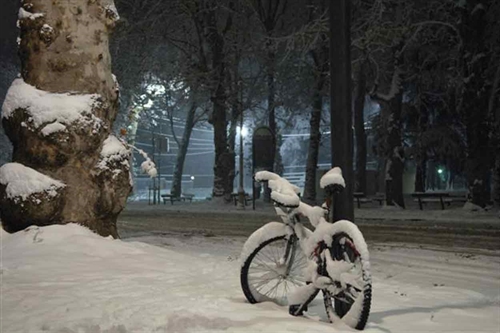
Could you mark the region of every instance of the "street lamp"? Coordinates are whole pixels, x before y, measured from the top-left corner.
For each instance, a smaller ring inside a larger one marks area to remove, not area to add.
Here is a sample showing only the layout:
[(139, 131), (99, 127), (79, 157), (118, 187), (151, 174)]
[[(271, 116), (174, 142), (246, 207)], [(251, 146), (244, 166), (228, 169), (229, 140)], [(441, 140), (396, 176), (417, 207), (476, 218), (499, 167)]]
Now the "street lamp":
[(242, 135), (240, 136), (246, 137), (248, 133), (248, 129), (244, 126), (240, 127), (241, 126), (237, 126), (236, 131), (237, 131), (237, 135)]

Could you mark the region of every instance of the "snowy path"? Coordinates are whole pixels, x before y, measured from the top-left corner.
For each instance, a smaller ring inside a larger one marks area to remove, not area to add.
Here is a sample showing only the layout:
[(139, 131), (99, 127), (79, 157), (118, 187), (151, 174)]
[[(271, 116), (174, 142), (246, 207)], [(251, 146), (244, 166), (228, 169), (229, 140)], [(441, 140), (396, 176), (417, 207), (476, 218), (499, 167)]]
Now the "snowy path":
[[(367, 239), (383, 243), (391, 242), (423, 244), (456, 247), (475, 248), (477, 253), (484, 249), (500, 251), (500, 219), (495, 212), (466, 212), (461, 209), (435, 210), (422, 211), (404, 210), (370, 209), (359, 209), (355, 211), (357, 218), (356, 222)], [(223, 236), (248, 236), (260, 227), (270, 221), (276, 221), (277, 217), (271, 205), (265, 206), (260, 202), (261, 206), (255, 211), (248, 209), (244, 211), (239, 211), (232, 205), (218, 205), (205, 202), (192, 203), (177, 203), (173, 205), (165, 205), (149, 206), (145, 203), (131, 203), (119, 217), (118, 224), (119, 233), (123, 237), (128, 237), (140, 234), (188, 233)]]
[[(123, 241), (99, 238), (77, 225), (38, 228), (12, 235), (2, 232), (2, 259), (1, 332), (107, 332), (111, 333), (146, 332), (346, 332), (353, 331), (341, 324), (333, 325), (324, 322), (325, 315), (321, 299), (315, 300), (306, 318), (295, 318), (288, 315), (287, 309), (270, 303), (251, 305), (245, 302), (239, 283), (239, 263), (237, 259), (245, 238), (238, 237), (230, 238), (174, 235), (140, 237)], [(366, 332), (500, 332), (500, 256), (473, 256), (468, 254), (427, 250), (411, 247), (376, 245), (371, 247), (374, 282), (374, 301)]]

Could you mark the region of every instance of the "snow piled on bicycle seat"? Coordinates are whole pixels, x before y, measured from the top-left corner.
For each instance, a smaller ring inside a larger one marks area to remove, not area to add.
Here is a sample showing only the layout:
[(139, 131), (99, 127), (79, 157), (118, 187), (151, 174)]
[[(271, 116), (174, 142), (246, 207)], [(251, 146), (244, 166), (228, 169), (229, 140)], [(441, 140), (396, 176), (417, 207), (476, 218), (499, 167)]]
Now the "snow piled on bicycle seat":
[(334, 167), (336, 168), (333, 168), (321, 177), (320, 182), (320, 187), (323, 188), (327, 187), (327, 186), (336, 184), (340, 185), (345, 188), (345, 181), (342, 175), (342, 170), (338, 167)]

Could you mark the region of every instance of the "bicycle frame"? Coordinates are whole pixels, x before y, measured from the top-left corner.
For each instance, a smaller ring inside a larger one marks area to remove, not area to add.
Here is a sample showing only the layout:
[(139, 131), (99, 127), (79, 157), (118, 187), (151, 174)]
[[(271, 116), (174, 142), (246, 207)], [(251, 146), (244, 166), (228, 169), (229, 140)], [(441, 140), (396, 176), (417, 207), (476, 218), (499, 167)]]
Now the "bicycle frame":
[[(321, 290), (329, 319), (335, 321), (350, 312), (354, 315), (344, 317), (349, 326), (361, 329), (365, 326), (369, 314), (371, 298), (371, 275), (369, 271), (369, 253), (363, 236), (355, 224), (346, 220), (333, 221), (338, 194), (346, 187), (339, 168), (333, 168), (321, 178), (320, 185), (328, 194), (326, 207), (312, 207), (300, 201), (299, 189), (286, 180), (271, 172), (263, 171), (256, 174), (256, 181), (268, 181), (272, 190), (271, 197), (275, 204), (275, 209), (282, 222), (269, 222), (251, 235), (245, 244), (242, 253), (242, 269), (241, 278), (243, 290), (248, 300), (254, 304), (258, 298), (268, 295), (264, 291), (260, 294), (252, 291), (252, 285), (248, 283), (249, 268), (254, 257), (269, 244), (279, 239), (286, 241), (281, 245), (282, 252), (275, 256), (274, 262), (279, 271), (276, 284), (272, 285), (272, 290), (299, 266), (301, 270), (301, 281), (306, 285), (300, 285), (286, 294), (290, 315), (301, 315), (303, 311), (307, 311), (307, 306)], [(315, 229), (310, 231), (301, 221), (301, 217), (306, 217)], [(307, 260), (307, 265), (294, 266), (294, 262), (300, 257), (303, 264)], [(302, 249), (296, 248), (298, 243)], [(334, 311), (332, 301), (335, 303)], [(303, 255), (296, 251), (302, 251)]]
[[(324, 251), (326, 247), (322, 241), (315, 244), (314, 248), (305, 245), (311, 235), (322, 230), (315, 229), (309, 236), (305, 230), (309, 230), (300, 222), (300, 216), (304, 216), (308, 217), (312, 225), (316, 227), (309, 216), (305, 215), (303, 211), (312, 207), (302, 202), (300, 207), (293, 208), (281, 207), (278, 205), (274, 205), (278, 216), (280, 216), (283, 222), (287, 227), (289, 236), (286, 249), (282, 260), (283, 264), (287, 264), (286, 272), (289, 273), (294, 259), (290, 255), (294, 256), (296, 249), (295, 245), (298, 240), (301, 249), (307, 258), (316, 265), (316, 269), (310, 272), (311, 276), (307, 277), (308, 282), (311, 284), (306, 287), (310, 290), (310, 296), (297, 310), (299, 313), (313, 299), (320, 289), (330, 290), (334, 291), (338, 285), (329, 278), (319, 274), (317, 269), (318, 265), (326, 265)], [(348, 268), (337, 267), (340, 271), (336, 274), (340, 274)], [(336, 198), (336, 192), (332, 196), (334, 201)], [(333, 216), (332, 212), (328, 211), (330, 217)], [(282, 209), (285, 208), (286, 212)]]

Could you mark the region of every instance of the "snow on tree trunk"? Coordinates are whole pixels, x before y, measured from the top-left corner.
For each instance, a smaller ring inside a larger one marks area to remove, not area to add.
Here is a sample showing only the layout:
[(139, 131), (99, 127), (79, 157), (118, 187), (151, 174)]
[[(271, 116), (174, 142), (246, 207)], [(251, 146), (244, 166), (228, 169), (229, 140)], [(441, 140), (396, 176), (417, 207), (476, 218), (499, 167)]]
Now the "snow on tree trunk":
[[(18, 231), (32, 224), (41, 225), (72, 222), (84, 225), (104, 236), (111, 235), (117, 238), (116, 218), (124, 207), (131, 188), (129, 174), (129, 151), (116, 138), (109, 136), (118, 108), (118, 85), (111, 73), (111, 61), (108, 49), (108, 35), (118, 17), (113, 0), (73, 1), (62, 2), (35, 0), (24, 2), (19, 12), (21, 76), (12, 83), (2, 109), (2, 122), (6, 132), (14, 147), (13, 160), (18, 167), (15, 173), (5, 172), (11, 168), (7, 166), (0, 174), (0, 211), (4, 229), (10, 232)], [(45, 184), (64, 184), (64, 186), (43, 186), (32, 192), (28, 191), (21, 195), (12, 195), (9, 189), (22, 175), (45, 180)]]
[(182, 192), (182, 181), (183, 169), (191, 135), (195, 122), (196, 105), (194, 102), (189, 109), (188, 112), (183, 133), (182, 140), (179, 145), (174, 168), (172, 185), (171, 190), (171, 194), (175, 196), (180, 196)]
[(366, 62), (364, 59), (358, 71), (354, 103), (354, 126), (356, 138), (356, 172), (355, 170), (356, 178), (355, 191), (359, 192), (366, 193), (366, 172), (367, 150), (366, 134), (364, 124), (364, 109), (366, 94), (366, 78), (365, 74), (366, 68)]

